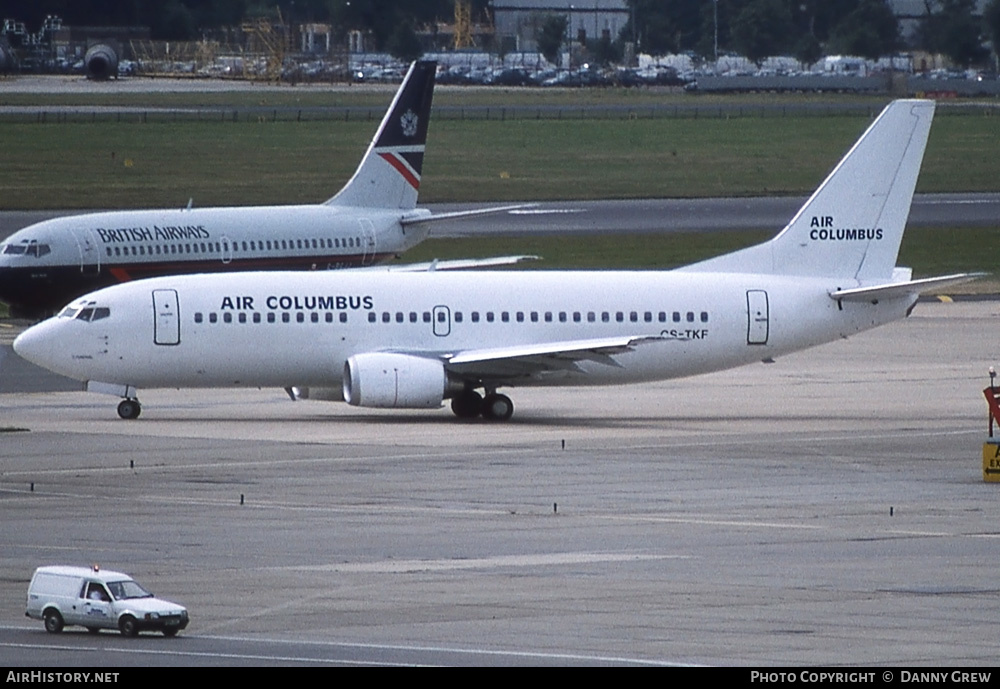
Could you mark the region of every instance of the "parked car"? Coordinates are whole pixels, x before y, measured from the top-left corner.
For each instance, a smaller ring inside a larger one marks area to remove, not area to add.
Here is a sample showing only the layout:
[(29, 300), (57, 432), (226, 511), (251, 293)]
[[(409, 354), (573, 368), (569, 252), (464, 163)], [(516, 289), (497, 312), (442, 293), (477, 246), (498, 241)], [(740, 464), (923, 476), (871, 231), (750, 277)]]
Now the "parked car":
[(135, 636), (142, 631), (160, 631), (166, 636), (174, 636), (189, 624), (187, 609), (174, 603), (156, 598), (126, 574), (94, 567), (44, 566), (36, 569), (28, 589), (26, 612), (27, 617), (44, 621), (46, 632), (60, 633), (66, 625), (79, 625), (96, 634), (102, 629), (117, 629), (125, 636)]

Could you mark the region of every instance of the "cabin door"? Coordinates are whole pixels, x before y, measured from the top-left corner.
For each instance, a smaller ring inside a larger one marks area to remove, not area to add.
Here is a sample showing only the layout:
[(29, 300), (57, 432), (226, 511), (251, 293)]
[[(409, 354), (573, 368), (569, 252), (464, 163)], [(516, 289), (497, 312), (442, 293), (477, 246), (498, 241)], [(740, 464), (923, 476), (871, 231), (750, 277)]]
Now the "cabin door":
[(178, 345), (180, 340), (179, 333), (179, 308), (177, 291), (169, 289), (153, 290), (154, 326), (154, 344), (159, 345)]
[(361, 246), (362, 260), (362, 265), (370, 265), (374, 260), (376, 253), (376, 235), (374, 225), (370, 219), (362, 218), (360, 220), (362, 248)]
[(100, 264), (101, 258), (100, 251), (92, 231), (88, 229), (72, 230), (78, 246), (80, 257), (80, 269), (82, 274), (87, 275), (97, 275), (100, 271)]
[(752, 345), (762, 345), (767, 344), (769, 335), (769, 312), (768, 297), (766, 291), (760, 290), (747, 290), (748, 324), (747, 344)]

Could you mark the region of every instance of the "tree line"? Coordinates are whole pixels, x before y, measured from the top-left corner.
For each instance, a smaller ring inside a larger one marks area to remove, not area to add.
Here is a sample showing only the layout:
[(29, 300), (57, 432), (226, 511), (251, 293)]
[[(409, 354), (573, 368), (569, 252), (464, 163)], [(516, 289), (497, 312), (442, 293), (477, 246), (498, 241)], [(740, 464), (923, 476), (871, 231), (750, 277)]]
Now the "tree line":
[[(1000, 0), (988, 0), (982, 18), (975, 14), (976, 0), (924, 0), (925, 13), (910, 45), (903, 42), (898, 21), (886, 0), (625, 0), (631, 16), (620, 36), (597, 39), (588, 48), (606, 62), (621, 56), (624, 44), (633, 43), (637, 51), (657, 55), (687, 52), (712, 60), (719, 52), (742, 55), (758, 63), (771, 55), (791, 55), (808, 64), (825, 55), (846, 54), (874, 59), (910, 48), (944, 55), (961, 68), (985, 63), (1000, 53)], [(115, 0), (0, 0), (0, 16), (25, 22), (30, 30), (37, 30), (47, 14), (59, 15), (67, 25), (148, 26), (155, 40), (197, 40), (216, 29), (237, 25), (257, 17), (275, 17), (278, 10), (286, 22), (330, 22), (338, 31), (359, 30), (369, 33), (377, 49), (408, 60), (423, 50), (417, 35), (420, 27), (453, 20), (454, 0)], [(555, 54), (564, 46), (567, 15), (554, 14), (538, 18), (536, 38), (543, 54)], [(473, 16), (479, 17), (489, 8), (489, 0), (471, 0)]]

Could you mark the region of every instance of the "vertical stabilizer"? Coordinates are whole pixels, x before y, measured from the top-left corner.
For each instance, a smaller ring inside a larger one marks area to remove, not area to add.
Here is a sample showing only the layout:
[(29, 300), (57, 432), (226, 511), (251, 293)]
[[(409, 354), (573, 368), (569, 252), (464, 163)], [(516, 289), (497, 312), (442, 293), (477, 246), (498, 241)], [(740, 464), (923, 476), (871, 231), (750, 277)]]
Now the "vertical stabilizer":
[(325, 204), (336, 205), (409, 210), (416, 207), (436, 70), (436, 61), (417, 61), (412, 64), (356, 172), (343, 189)]
[(934, 113), (934, 102), (927, 100), (898, 100), (889, 104), (782, 231), (768, 242), (686, 267), (680, 270), (756, 273), (853, 278), (860, 282), (891, 280)]

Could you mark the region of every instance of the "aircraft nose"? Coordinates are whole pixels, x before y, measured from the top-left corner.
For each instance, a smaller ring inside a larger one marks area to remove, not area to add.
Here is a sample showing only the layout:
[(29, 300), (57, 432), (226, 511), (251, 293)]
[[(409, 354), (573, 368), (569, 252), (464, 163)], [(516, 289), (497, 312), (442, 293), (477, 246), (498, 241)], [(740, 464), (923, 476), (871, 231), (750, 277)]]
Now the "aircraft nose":
[(14, 351), (21, 357), (30, 362), (43, 367), (51, 369), (56, 360), (56, 354), (59, 350), (57, 343), (58, 339), (53, 331), (56, 324), (50, 319), (29, 328), (15, 338), (13, 345)]

